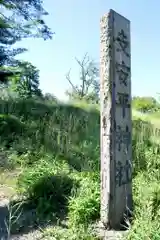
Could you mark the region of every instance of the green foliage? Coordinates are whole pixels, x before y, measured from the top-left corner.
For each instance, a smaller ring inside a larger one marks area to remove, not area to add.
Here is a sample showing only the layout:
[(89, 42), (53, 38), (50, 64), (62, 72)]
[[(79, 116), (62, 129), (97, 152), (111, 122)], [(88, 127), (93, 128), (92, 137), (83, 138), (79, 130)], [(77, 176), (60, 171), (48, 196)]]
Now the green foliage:
[(156, 204), (159, 202), (159, 183), (158, 185), (159, 180), (156, 179), (159, 174), (158, 171), (153, 174), (149, 174), (151, 173), (151, 169), (146, 169), (149, 171), (144, 172), (140, 172), (134, 180), (133, 190), (135, 206), (135, 215), (133, 223), (127, 239), (131, 240), (132, 239), (151, 239), (158, 240), (160, 237), (160, 230), (159, 232), (160, 227), (159, 222), (160, 218), (159, 214), (160, 210), (160, 205)]
[[(8, 84), (9, 80), (12, 79), (12, 82), (17, 83), (16, 87), (14, 83), (14, 90), (18, 93), (20, 97), (30, 97), (34, 94), (41, 96), (41, 92), (38, 88), (39, 84), (39, 80), (38, 71), (32, 64), (28, 63), (23, 63), (15, 59), (16, 55), (24, 52), (27, 50), (24, 48), (18, 48), (14, 49), (12, 46), (17, 42), (24, 38), (35, 37), (46, 39), (51, 38), (52, 34), (50, 30), (43, 19), (43, 15), (44, 16), (49, 14), (43, 9), (43, 1), (35, 0), (20, 1), (18, 0), (5, 0), (0, 2), (0, 7), (4, 14), (0, 13), (0, 84)], [(23, 74), (21, 69), (23, 68)]]
[(135, 206), (133, 222), (127, 239), (131, 240), (132, 239), (160, 239), (159, 224), (160, 218), (159, 211), (160, 213), (159, 196), (160, 187), (159, 189), (160, 172), (159, 170), (160, 164), (160, 153), (159, 144), (156, 143), (156, 138), (159, 138), (160, 132), (155, 129), (155, 127), (148, 122), (140, 120), (141, 119), (133, 121), (133, 153), (134, 167), (133, 190), (134, 202)]
[(50, 93), (46, 93), (46, 95), (45, 93), (43, 97), (44, 101), (49, 102), (53, 104), (53, 103), (57, 103), (58, 101), (58, 100), (55, 95), (54, 95)]
[(17, 137), (23, 133), (24, 133), (25, 129), (25, 127), (15, 116), (7, 115), (0, 114), (0, 137), (1, 141), (5, 142), (6, 145), (10, 144), (17, 139)]
[(137, 110), (145, 113), (151, 111), (149, 112), (153, 112), (156, 111), (159, 107), (159, 103), (152, 97), (134, 97), (132, 101), (132, 104), (133, 108)]
[(62, 172), (56, 168), (56, 163), (54, 167), (54, 165), (46, 162), (47, 161), (42, 161), (35, 165), (34, 167), (30, 168), (20, 175), (18, 181), (18, 188), (19, 192), (25, 196), (30, 200), (30, 202), (36, 206), (37, 212), (40, 217), (47, 218), (59, 213), (66, 207), (68, 199), (74, 189), (76, 189), (76, 181), (66, 174), (68, 173)]
[(30, 63), (28, 62), (20, 62), (19, 65), (18, 70), (19, 68), (19, 73), (15, 75), (11, 79), (9, 86), (11, 90), (17, 93), (18, 97), (23, 98), (30, 98), (35, 96), (42, 97), (42, 94), (40, 89), (39, 88), (39, 70)]
[[(2, 114), (0, 122), (1, 126), (1, 143), (5, 141), (5, 137), (10, 136), (15, 132), (18, 137), (11, 142), (7, 155), (11, 161), (21, 165), (23, 171), (19, 177), (17, 186), (19, 194), (27, 199), (32, 207), (36, 207), (38, 217), (42, 219), (46, 218), (51, 220), (55, 215), (58, 217), (63, 213), (67, 214), (67, 224), (68, 228), (66, 234), (69, 239), (96, 239), (88, 230), (91, 224), (99, 219), (100, 207), (100, 178), (99, 173), (100, 139), (100, 121), (99, 112), (95, 107), (85, 106), (82, 102), (76, 105), (70, 104), (64, 104), (39, 101), (33, 99), (23, 100), (18, 99), (13, 101), (1, 101), (0, 106), (0, 110)], [(160, 176), (160, 150), (158, 140), (160, 136), (160, 130), (148, 121), (144, 121), (140, 119), (133, 119), (133, 137), (132, 141), (134, 173), (133, 174), (133, 188), (135, 208), (133, 222), (127, 239), (159, 239), (160, 234), (159, 230), (160, 214), (159, 201), (160, 203), (160, 190), (159, 186)], [(64, 229), (54, 227), (48, 232), (44, 232), (44, 238), (55, 236), (59, 239), (64, 239)], [(9, 125), (4, 124), (4, 118), (6, 122), (6, 116), (11, 120)], [(3, 138), (3, 132), (8, 133)]]
[(18, 42), (21, 38), (36, 37), (42, 37), (45, 39), (49, 37), (50, 38), (52, 34), (42, 18), (46, 15), (48, 15), (48, 14), (43, 8), (43, 1), (36, 0), (17, 1), (19, 0), (4, 0), (6, 1), (1, 1), (0, 4), (1, 8), (7, 12), (8, 16), (1, 14), (0, 19), (0, 28), (2, 29), (1, 33), (0, 42), (4, 44), (10, 44), (8, 45), (14, 44), (17, 40)]
[(73, 228), (77, 227), (77, 228), (81, 225), (86, 226), (93, 221), (99, 219), (100, 215), (100, 185), (98, 179), (99, 178), (93, 179), (92, 178), (93, 174), (89, 173), (85, 175), (83, 175), (83, 179), (81, 181), (81, 186), (76, 197), (74, 197), (70, 198), (69, 205), (69, 216), (68, 214), (69, 220), (69, 226)]
[[(67, 160), (70, 165), (78, 170), (84, 168), (89, 170), (99, 166), (99, 134), (98, 127), (94, 127), (99, 125), (99, 116), (95, 110), (91, 110), (87, 111), (83, 110), (79, 107), (75, 107), (71, 105), (63, 104), (47, 105), (42, 102), (31, 99), (27, 100), (19, 100), (15, 101), (1, 101), (0, 108), (3, 113), (8, 114), (10, 112), (14, 112), (14, 115), (18, 117), (21, 116), (22, 121), (26, 123), (27, 132), (20, 136), (20, 141), (22, 144), (22, 137), (26, 141), (28, 148), (31, 144), (34, 148), (34, 152), (39, 152), (40, 147), (44, 147), (47, 151), (51, 152), (55, 156), (59, 155)], [(89, 124), (89, 120), (90, 118), (94, 119), (93, 124)], [(29, 145), (28, 137), (31, 140)], [(91, 151), (94, 146), (95, 151)], [(37, 151), (35, 151), (36, 147)]]
[(84, 228), (79, 226), (79, 228), (77, 229), (65, 229), (59, 226), (57, 227), (55, 227), (47, 229), (43, 232), (43, 239), (46, 240), (54, 240), (52, 239), (61, 240), (94, 240), (101, 240), (95, 236), (92, 231), (92, 230)]

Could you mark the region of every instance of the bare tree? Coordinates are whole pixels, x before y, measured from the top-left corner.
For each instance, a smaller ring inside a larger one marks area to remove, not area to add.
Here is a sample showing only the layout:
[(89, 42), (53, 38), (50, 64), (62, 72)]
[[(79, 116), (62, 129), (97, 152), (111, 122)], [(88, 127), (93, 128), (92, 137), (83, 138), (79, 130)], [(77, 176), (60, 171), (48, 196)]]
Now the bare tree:
[(80, 70), (80, 84), (75, 86), (70, 76), (71, 70), (71, 68), (66, 75), (66, 78), (70, 84), (72, 89), (70, 90), (72, 91), (67, 91), (66, 94), (71, 98), (77, 98), (81, 99), (85, 98), (87, 100), (98, 101), (99, 97), (99, 70), (95, 62), (89, 58), (88, 54), (86, 53), (81, 61), (79, 59), (75, 58), (75, 59), (79, 66)]

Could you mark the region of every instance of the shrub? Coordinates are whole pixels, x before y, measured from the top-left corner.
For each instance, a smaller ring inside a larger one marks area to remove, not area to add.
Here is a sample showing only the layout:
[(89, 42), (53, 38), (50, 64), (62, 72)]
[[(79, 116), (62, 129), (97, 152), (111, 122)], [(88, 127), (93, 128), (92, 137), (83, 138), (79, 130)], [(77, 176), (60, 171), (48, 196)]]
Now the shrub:
[(134, 97), (132, 101), (132, 106), (137, 110), (143, 112), (150, 112), (148, 111), (152, 112), (157, 111), (159, 108), (159, 103), (152, 97)]
[(71, 197), (69, 201), (69, 216), (68, 214), (69, 220), (69, 226), (72, 227), (77, 227), (80, 225), (86, 225), (86, 226), (93, 221), (99, 219), (100, 211), (100, 187), (98, 179), (95, 180), (92, 175), (94, 174), (90, 173), (92, 174), (87, 173), (88, 176), (83, 176), (83, 178), (81, 181), (81, 186), (78, 192), (76, 197)]
[(25, 130), (25, 125), (20, 122), (19, 119), (14, 116), (10, 115), (0, 114), (0, 137), (1, 142), (5, 142), (6, 143), (5, 145), (9, 147), (10, 147), (13, 142), (19, 137), (17, 136), (21, 136)]
[(128, 240), (137, 239), (152, 239), (156, 240), (160, 239), (160, 207), (159, 203), (160, 199), (159, 195), (160, 191), (159, 185), (156, 179), (149, 180), (147, 174), (140, 172), (136, 177), (133, 182), (133, 192), (135, 207), (133, 224), (132, 225), (129, 234), (127, 238)]
[(53, 214), (58, 214), (62, 211), (66, 210), (68, 198), (72, 193), (72, 191), (78, 187), (78, 183), (74, 179), (67, 175), (67, 171), (62, 169), (60, 170), (50, 163), (43, 162), (36, 165), (32, 168), (30, 168), (25, 171), (19, 176), (18, 183), (18, 189), (19, 193), (23, 194), (29, 201), (30, 199), (31, 204), (36, 207), (39, 217), (48, 218), (52, 217)]

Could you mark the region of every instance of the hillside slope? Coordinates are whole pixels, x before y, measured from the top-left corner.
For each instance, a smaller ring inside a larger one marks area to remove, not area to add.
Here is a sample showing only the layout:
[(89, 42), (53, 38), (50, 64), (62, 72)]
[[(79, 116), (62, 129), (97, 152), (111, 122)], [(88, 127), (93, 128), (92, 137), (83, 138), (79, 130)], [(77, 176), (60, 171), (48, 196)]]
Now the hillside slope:
[[(100, 182), (99, 174), (100, 138), (100, 120), (99, 111), (97, 106), (90, 106), (81, 102), (76, 104), (49, 104), (42, 102), (36, 101), (32, 99), (27, 101), (18, 100), (16, 101), (0, 102), (0, 129), (1, 141), (0, 145), (1, 149), (1, 176), (7, 176), (7, 180), (5, 177), (1, 178), (1, 189), (12, 186), (13, 192), (7, 196), (11, 195), (16, 190), (17, 199), (25, 199), (25, 204), (23, 204), (23, 212), (26, 211), (36, 209), (32, 215), (31, 223), (23, 219), (23, 223), (26, 227), (25, 231), (30, 231), (27, 225), (40, 226), (52, 222), (65, 222), (67, 229), (61, 226), (48, 228), (43, 230), (43, 237), (56, 237), (56, 239), (97, 239), (94, 235), (93, 223), (99, 219), (100, 203), (100, 190), (99, 186)], [(148, 119), (133, 110), (133, 161), (134, 166), (133, 181), (133, 185), (135, 208), (133, 224), (129, 234), (128, 239), (151, 239), (155, 240), (160, 238), (160, 206), (160, 189), (159, 185), (160, 171), (160, 157), (158, 141), (160, 133), (158, 124)], [(24, 228), (20, 227), (19, 220), (11, 227), (11, 232), (24, 231)], [(11, 176), (13, 172), (16, 172), (14, 183)], [(13, 208), (13, 201), (11, 205)]]

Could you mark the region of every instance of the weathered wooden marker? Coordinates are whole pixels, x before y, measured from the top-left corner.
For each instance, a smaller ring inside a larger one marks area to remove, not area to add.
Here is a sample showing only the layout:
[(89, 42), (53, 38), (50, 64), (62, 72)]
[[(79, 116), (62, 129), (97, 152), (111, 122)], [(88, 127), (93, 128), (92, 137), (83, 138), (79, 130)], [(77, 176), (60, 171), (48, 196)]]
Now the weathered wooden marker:
[(114, 229), (120, 227), (121, 222), (125, 217), (125, 213), (132, 211), (132, 145), (131, 141), (132, 137), (131, 106), (131, 61), (130, 38), (130, 21), (125, 18), (114, 11), (110, 10), (109, 14), (105, 15), (101, 19), (100, 26), (101, 30), (100, 35), (100, 71), (101, 93), (101, 221), (105, 227)]

